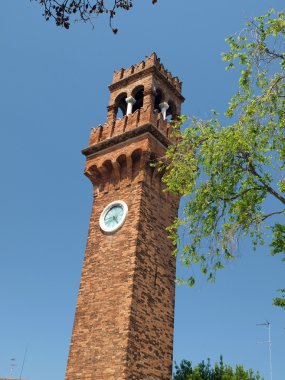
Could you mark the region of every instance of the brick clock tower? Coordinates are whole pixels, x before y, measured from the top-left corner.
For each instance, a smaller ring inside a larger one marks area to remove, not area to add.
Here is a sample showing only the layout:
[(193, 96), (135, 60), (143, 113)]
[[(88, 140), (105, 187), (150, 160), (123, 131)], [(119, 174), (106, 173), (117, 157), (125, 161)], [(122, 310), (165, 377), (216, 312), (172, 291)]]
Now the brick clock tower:
[(92, 130), (88, 147), (82, 150), (86, 158), (85, 173), (92, 183), (94, 198), (73, 330), (65, 380), (170, 380), (172, 376), (172, 363), (175, 279), (175, 258), (171, 254), (173, 247), (165, 229), (169, 226), (177, 214), (178, 199), (163, 190), (161, 175), (150, 163), (163, 156), (168, 145), (172, 143), (170, 118), (178, 117), (183, 99), (181, 92), (181, 82), (164, 68), (155, 52), (139, 64), (115, 72), (112, 83), (109, 87), (110, 97), (106, 124)]

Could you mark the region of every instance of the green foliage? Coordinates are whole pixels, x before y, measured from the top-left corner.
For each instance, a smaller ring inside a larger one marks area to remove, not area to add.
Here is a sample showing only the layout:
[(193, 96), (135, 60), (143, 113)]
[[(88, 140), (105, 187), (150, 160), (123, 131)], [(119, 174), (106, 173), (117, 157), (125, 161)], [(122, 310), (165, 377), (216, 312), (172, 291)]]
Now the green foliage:
[(179, 367), (175, 361), (175, 372), (173, 378), (173, 380), (184, 380), (186, 379), (193, 373), (192, 364), (191, 362), (186, 360), (182, 360), (180, 364), (180, 366)]
[[(221, 125), (218, 114), (214, 112), (213, 117), (209, 120), (190, 119), (190, 126), (180, 132), (180, 128), (187, 118), (183, 116), (177, 124), (175, 132), (179, 137), (179, 143), (170, 147), (167, 153), (167, 164), (161, 163), (167, 169), (163, 179), (171, 192), (185, 196), (187, 200), (182, 216), (168, 229), (174, 244), (179, 243), (178, 230), (183, 232), (180, 236), (187, 234), (190, 238), (189, 243), (184, 245), (181, 257), (183, 264), (188, 267), (197, 264), (209, 280), (214, 280), (217, 270), (222, 269), (227, 262), (235, 258), (239, 239), (248, 236), (252, 239), (253, 248), (263, 244), (266, 232), (271, 241), (272, 254), (285, 254), (285, 225), (279, 222), (285, 211), (285, 180), (284, 176), (285, 152), (285, 54), (283, 50), (285, 42), (285, 23), (284, 14), (270, 10), (267, 14), (253, 19), (240, 34), (228, 38), (229, 51), (222, 54), (223, 60), (227, 62), (227, 69), (233, 69), (237, 64), (240, 69), (240, 77), (237, 91), (230, 101), (226, 115), (229, 119), (229, 126)], [(186, 280), (179, 280), (192, 286), (195, 281), (193, 276)], [(267, 199), (272, 203), (268, 212)]]
[(280, 307), (285, 310), (285, 289), (280, 289), (279, 292), (282, 293), (282, 297), (277, 297), (273, 299), (273, 304), (276, 306)]
[(245, 370), (242, 365), (237, 365), (235, 369), (228, 365), (224, 365), (222, 355), (219, 362), (221, 363), (216, 363), (213, 368), (210, 363), (210, 359), (208, 359), (206, 364), (204, 361), (200, 362), (197, 366), (193, 368), (191, 361), (182, 360), (182, 361), (179, 367), (175, 362), (175, 372), (173, 376), (173, 380), (263, 380), (257, 371), (256, 373), (252, 370)]
[[(285, 252), (285, 226), (279, 223), (274, 223), (276, 224), (272, 227), (273, 237), (271, 244), (272, 249), (271, 254), (274, 255), (280, 253)], [(285, 258), (283, 258), (283, 261), (285, 261)]]

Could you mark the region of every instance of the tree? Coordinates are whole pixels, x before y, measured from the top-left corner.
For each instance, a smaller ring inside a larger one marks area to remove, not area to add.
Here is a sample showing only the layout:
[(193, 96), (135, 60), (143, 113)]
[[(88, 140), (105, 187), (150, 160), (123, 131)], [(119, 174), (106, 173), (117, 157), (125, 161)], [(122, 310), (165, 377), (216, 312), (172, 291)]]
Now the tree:
[[(238, 90), (229, 103), (226, 115), (229, 119), (229, 125), (225, 126), (220, 123), (218, 114), (214, 112), (213, 117), (208, 121), (192, 118), (189, 127), (180, 132), (180, 127), (187, 120), (183, 116), (176, 126), (175, 131), (179, 138), (179, 144), (170, 147), (167, 153), (167, 163), (161, 163), (161, 169), (166, 167), (165, 182), (171, 192), (185, 196), (187, 200), (182, 217), (177, 219), (169, 229), (174, 244), (179, 243), (178, 229), (182, 229), (189, 237), (189, 243), (184, 245), (181, 257), (184, 266), (198, 265), (208, 280), (214, 280), (217, 270), (223, 268), (227, 262), (235, 258), (239, 239), (248, 236), (252, 239), (254, 249), (269, 240), (272, 255), (285, 253), (285, 227), (284, 222), (285, 202), (285, 181), (284, 177), (285, 151), (285, 54), (283, 50), (285, 41), (285, 22), (284, 13), (271, 10), (266, 14), (255, 18), (246, 24), (246, 28), (239, 34), (228, 38), (229, 51), (221, 55), (227, 63), (227, 69), (233, 69), (237, 62), (241, 69)], [(274, 300), (275, 304), (285, 308), (284, 289), (282, 295)], [(192, 276), (186, 280), (180, 280), (192, 286), (196, 279)]]
[(209, 358), (206, 364), (204, 361), (200, 362), (197, 366), (193, 368), (191, 362), (186, 360), (182, 360), (179, 367), (175, 362), (175, 372), (173, 376), (173, 380), (263, 380), (257, 371), (256, 373), (252, 370), (245, 370), (242, 365), (237, 365), (234, 370), (230, 365), (224, 365), (222, 355), (220, 358), (220, 363), (216, 363), (212, 368)]
[[(109, 24), (113, 32), (117, 33), (118, 29), (112, 27), (112, 21), (118, 9), (122, 9), (128, 12), (133, 6), (133, 0), (112, 0), (108, 5), (108, 1), (104, 0), (36, 0), (44, 9), (43, 15), (47, 21), (53, 19), (57, 26), (61, 26), (67, 29), (70, 27), (70, 21), (72, 17), (77, 17), (77, 20), (85, 22), (89, 21), (92, 22), (93, 18), (101, 14), (109, 14)], [(154, 5), (158, 0), (152, 0)]]

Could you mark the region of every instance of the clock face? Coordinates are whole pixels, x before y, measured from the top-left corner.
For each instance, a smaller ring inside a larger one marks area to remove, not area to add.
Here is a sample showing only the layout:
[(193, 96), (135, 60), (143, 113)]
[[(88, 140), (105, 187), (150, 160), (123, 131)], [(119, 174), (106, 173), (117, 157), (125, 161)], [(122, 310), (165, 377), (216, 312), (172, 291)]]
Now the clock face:
[(99, 223), (102, 230), (106, 232), (114, 232), (120, 228), (124, 222), (128, 211), (128, 208), (125, 202), (121, 201), (117, 201), (110, 203), (103, 211), (100, 217)]

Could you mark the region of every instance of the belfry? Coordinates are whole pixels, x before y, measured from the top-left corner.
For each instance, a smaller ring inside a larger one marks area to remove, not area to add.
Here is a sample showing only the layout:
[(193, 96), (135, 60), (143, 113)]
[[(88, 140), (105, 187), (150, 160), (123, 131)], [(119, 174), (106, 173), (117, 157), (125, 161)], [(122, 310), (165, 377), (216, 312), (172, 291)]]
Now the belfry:
[(170, 225), (177, 214), (179, 199), (164, 191), (161, 174), (152, 163), (164, 156), (166, 149), (175, 140), (171, 135), (171, 124), (169, 120), (177, 118), (184, 98), (181, 94), (181, 82), (163, 67), (158, 56), (154, 53), (138, 64), (115, 72), (112, 83), (109, 87), (110, 95), (106, 124), (91, 130), (89, 146), (82, 151), (86, 158), (85, 173), (93, 185), (93, 203), (88, 236), (66, 373), (66, 380), (170, 380), (172, 376), (173, 329), (174, 315), (175, 272), (176, 268), (172, 243), (167, 237), (166, 227)]

